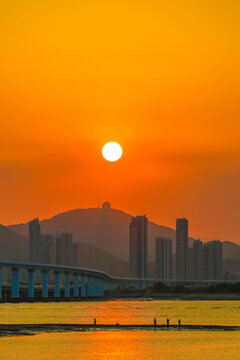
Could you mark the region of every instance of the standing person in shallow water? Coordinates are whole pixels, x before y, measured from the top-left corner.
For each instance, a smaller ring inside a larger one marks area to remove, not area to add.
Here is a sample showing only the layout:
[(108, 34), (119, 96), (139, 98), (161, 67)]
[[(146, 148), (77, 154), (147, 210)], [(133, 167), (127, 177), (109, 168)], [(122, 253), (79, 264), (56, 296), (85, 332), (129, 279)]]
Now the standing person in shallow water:
[(179, 328), (181, 325), (181, 320), (179, 318), (178, 323)]
[(169, 326), (169, 319), (167, 317), (167, 326)]
[(96, 324), (96, 318), (94, 318), (94, 327)]
[(154, 319), (154, 325), (156, 328), (157, 323), (156, 316)]

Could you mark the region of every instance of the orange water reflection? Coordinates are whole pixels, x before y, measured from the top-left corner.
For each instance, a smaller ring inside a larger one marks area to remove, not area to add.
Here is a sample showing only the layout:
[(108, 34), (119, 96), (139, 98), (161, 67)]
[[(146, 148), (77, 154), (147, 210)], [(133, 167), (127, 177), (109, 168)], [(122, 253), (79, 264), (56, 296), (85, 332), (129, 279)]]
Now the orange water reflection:
[(171, 324), (176, 324), (180, 317), (183, 324), (224, 325), (240, 325), (239, 315), (240, 301), (158, 301), (127, 301), (117, 300), (119, 301), (99, 302), (75, 302), (67, 303), (63, 302), (57, 303), (36, 303), (32, 304), (28, 303), (16, 304), (0, 304), (1, 323), (18, 323), (22, 324), (27, 323), (92, 323), (95, 317), (98, 323), (107, 324), (152, 324), (155, 316), (159, 324), (166, 323), (166, 318), (169, 318)]
[(97, 332), (43, 334), (32, 336), (5, 338), (0, 339), (1, 355), (1, 360), (65, 360), (69, 359), (74, 360), (78, 360), (82, 359), (87, 360), (112, 360), (116, 359), (121, 360), (146, 360), (150, 359), (171, 360), (175, 359), (182, 360), (210, 360), (214, 359), (223, 360), (228, 359), (235, 360), (239, 360), (240, 332), (173, 331), (95, 331)]

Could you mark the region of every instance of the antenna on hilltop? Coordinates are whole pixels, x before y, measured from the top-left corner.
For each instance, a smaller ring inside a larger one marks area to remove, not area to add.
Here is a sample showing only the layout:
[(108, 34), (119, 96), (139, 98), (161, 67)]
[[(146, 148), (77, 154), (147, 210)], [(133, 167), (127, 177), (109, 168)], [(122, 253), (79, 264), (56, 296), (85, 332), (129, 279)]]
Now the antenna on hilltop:
[(98, 199), (97, 206), (98, 209), (101, 208), (100, 201), (100, 199)]

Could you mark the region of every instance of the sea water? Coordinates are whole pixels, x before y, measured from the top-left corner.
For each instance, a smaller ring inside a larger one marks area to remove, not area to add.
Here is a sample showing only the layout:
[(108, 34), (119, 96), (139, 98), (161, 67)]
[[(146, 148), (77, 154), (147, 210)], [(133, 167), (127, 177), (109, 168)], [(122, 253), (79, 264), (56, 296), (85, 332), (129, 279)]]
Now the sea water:
[[(31, 336), (13, 336), (0, 338), (0, 360), (7, 360), (58, 360), (77, 359), (86, 360), (95, 359), (108, 360), (113, 359), (136, 360), (155, 359), (166, 360), (173, 359), (184, 360), (223, 359), (240, 360), (240, 331), (234, 331), (174, 330), (169, 330), (107, 330), (95, 330), (80, 332), (42, 333)], [(180, 301), (176, 300), (166, 301), (150, 300), (132, 301), (134, 300), (124, 301), (120, 300), (101, 302), (77, 302), (1, 304), (0, 309), (0, 323), (10, 324), (51, 323), (78, 323), (91, 324), (95, 318), (99, 324), (152, 324), (155, 316), (158, 324), (166, 324), (166, 317), (170, 319), (170, 324), (177, 324), (180, 317), (182, 324), (211, 325), (240, 325), (240, 301)]]

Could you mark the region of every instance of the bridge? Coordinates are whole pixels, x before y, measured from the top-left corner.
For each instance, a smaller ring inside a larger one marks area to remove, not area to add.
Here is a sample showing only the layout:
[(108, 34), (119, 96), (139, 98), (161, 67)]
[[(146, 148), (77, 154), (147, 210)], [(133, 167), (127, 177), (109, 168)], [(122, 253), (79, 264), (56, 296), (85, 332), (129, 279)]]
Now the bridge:
[(35, 296), (36, 285), (35, 282), (35, 273), (41, 273), (41, 292), (42, 298), (48, 299), (49, 295), (49, 273), (54, 273), (54, 289), (53, 298), (60, 298), (60, 275), (64, 273), (64, 298), (70, 298), (71, 292), (71, 285), (73, 282), (73, 297), (77, 299), (81, 297), (99, 297), (103, 296), (105, 291), (109, 291), (118, 289), (126, 289), (131, 288), (144, 289), (160, 282), (168, 286), (180, 285), (191, 286), (204, 286), (215, 285), (221, 283), (236, 283), (240, 282), (236, 280), (222, 280), (182, 281), (170, 279), (146, 279), (126, 278), (114, 277), (102, 271), (92, 269), (58, 265), (7, 261), (0, 261), (0, 298), (2, 298), (2, 269), (7, 268), (11, 270), (11, 297), (14, 299), (18, 299), (20, 295), (20, 271), (23, 270), (28, 272), (28, 298), (32, 300)]

